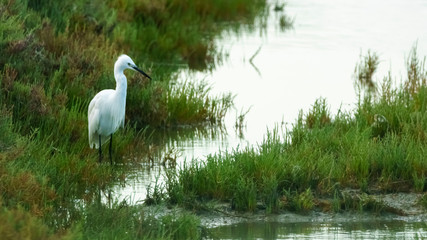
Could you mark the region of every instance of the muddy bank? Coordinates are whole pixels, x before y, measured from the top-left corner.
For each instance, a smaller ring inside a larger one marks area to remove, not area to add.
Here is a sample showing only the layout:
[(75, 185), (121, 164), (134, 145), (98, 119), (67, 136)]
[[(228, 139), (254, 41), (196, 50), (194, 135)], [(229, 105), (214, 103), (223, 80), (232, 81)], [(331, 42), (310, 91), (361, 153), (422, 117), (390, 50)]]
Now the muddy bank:
[[(284, 211), (274, 214), (266, 214), (261, 210), (255, 213), (240, 213), (229, 209), (229, 204), (218, 204), (210, 211), (206, 211), (199, 214), (201, 220), (201, 224), (209, 228), (245, 222), (273, 222), (292, 223), (315, 222), (358, 222), (371, 221), (377, 219), (379, 220), (417, 222), (425, 221), (427, 218), (427, 210), (420, 203), (423, 194), (417, 193), (391, 193), (389, 194), (380, 194), (363, 196), (365, 198), (367, 197), (375, 201), (382, 208), (380, 212), (358, 211), (345, 211), (338, 213), (330, 211), (325, 211), (328, 209), (327, 204), (332, 199), (317, 199), (318, 206), (315, 210), (305, 213), (295, 213)], [(360, 190), (349, 190), (344, 193), (351, 198), (362, 198)]]
[[(427, 217), (427, 212), (420, 202), (424, 194), (416, 193), (397, 193), (383, 194), (367, 195), (357, 190), (346, 190), (344, 193), (346, 197), (355, 199), (368, 198), (372, 201), (371, 204), (377, 204), (381, 208), (378, 212), (372, 211), (362, 211), (352, 210), (337, 212), (332, 211), (327, 207), (333, 199), (316, 199), (317, 204), (315, 209), (311, 211), (302, 213), (296, 213), (282, 210), (277, 213), (270, 214), (266, 214), (261, 205), (255, 213), (244, 213), (232, 210), (229, 203), (221, 203), (213, 202), (198, 204), (191, 212), (197, 215), (200, 219), (201, 226), (208, 228), (212, 228), (243, 223), (272, 222), (289, 223), (314, 223), (337, 222), (341, 223), (362, 222), (370, 222), (374, 220), (383, 221), (423, 222)], [(161, 216), (172, 213), (179, 214), (189, 211), (178, 207), (169, 208), (165, 206), (160, 206), (147, 206), (146, 211), (157, 216)]]

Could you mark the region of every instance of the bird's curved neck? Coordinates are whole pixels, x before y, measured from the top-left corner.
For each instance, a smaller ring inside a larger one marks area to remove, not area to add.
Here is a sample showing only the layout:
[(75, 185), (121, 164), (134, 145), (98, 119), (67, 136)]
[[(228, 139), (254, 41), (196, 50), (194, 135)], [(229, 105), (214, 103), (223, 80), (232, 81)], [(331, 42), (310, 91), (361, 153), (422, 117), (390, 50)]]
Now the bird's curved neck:
[(116, 90), (117, 94), (122, 95), (125, 97), (126, 97), (127, 85), (127, 81), (126, 77), (123, 72), (124, 71), (118, 72), (115, 71), (116, 86)]
[(125, 70), (121, 65), (116, 63), (114, 66), (114, 76), (116, 79), (116, 90), (119, 94), (119, 92), (125, 95), (126, 97), (127, 84), (127, 80), (125, 74), (122, 72)]

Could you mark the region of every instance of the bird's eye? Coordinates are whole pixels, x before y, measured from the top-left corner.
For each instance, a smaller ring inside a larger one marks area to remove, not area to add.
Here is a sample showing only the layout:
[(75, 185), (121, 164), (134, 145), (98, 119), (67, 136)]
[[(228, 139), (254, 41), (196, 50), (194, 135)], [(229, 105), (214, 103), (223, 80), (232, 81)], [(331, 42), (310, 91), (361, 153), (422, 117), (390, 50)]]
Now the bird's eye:
[(129, 66), (131, 66), (131, 64), (129, 63), (126, 64)]

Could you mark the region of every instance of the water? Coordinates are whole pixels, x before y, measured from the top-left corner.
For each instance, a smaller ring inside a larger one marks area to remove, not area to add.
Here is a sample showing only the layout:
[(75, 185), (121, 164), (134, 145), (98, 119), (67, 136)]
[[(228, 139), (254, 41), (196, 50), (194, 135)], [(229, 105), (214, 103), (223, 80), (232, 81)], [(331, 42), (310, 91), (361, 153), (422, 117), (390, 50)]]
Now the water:
[(426, 227), (426, 223), (419, 222), (389, 221), (363, 221), (359, 222), (346, 222), (342, 223), (334, 222), (319, 223), (305, 222), (292, 223), (272, 222), (262, 222), (240, 223), (224, 226), (209, 229), (209, 238), (216, 239), (423, 239), (427, 238)]
[[(261, 32), (243, 33), (238, 36), (233, 33), (224, 35), (217, 45), (229, 52), (229, 56), (223, 65), (219, 66), (211, 73), (191, 73), (183, 70), (182, 79), (204, 79), (213, 85), (213, 94), (228, 92), (236, 94), (235, 102), (237, 111), (232, 111), (225, 120), (228, 131), (227, 137), (219, 140), (202, 138), (191, 139), (184, 143), (177, 143), (187, 158), (201, 158), (209, 154), (243, 145), (251, 145), (261, 142), (268, 128), (272, 129), (277, 123), (284, 123), (290, 126), (294, 123), (300, 110), (307, 111), (317, 98), (322, 97), (326, 98), (333, 114), (339, 109), (346, 110), (353, 110), (356, 99), (352, 78), (355, 66), (359, 61), (361, 53), (365, 54), (370, 49), (378, 53), (381, 61), (377, 73), (373, 77), (379, 81), (390, 72), (397, 82), (406, 76), (405, 60), (414, 44), (418, 43), (418, 56), (427, 56), (427, 22), (424, 18), (427, 14), (427, 1), (415, 0), (411, 1), (393, 0), (385, 2), (380, 0), (352, 0), (336, 1), (296, 0), (287, 2), (283, 12), (276, 13), (272, 10), (266, 30)], [(243, 140), (234, 129), (237, 114), (250, 108), (249, 112), (246, 116), (246, 126)], [(279, 17), (283, 13), (294, 19), (294, 28), (283, 32), (278, 27)], [(259, 52), (250, 64), (250, 59), (260, 47)]]
[[(405, 61), (412, 47), (417, 43), (418, 56), (427, 56), (427, 1), (423, 0), (343, 0), (339, 1), (325, 0), (288, 0), (283, 12), (271, 12), (266, 29), (254, 32), (226, 33), (216, 43), (229, 53), (227, 59), (210, 73), (183, 70), (179, 77), (183, 81), (188, 80), (195, 81), (203, 79), (212, 85), (214, 95), (229, 92), (236, 94), (235, 103), (237, 108), (226, 115), (225, 128), (220, 131), (214, 130), (203, 133), (198, 130), (182, 130), (166, 140), (167, 149), (177, 149), (181, 153), (177, 156), (178, 164), (193, 159), (204, 159), (207, 155), (240, 147), (261, 143), (267, 130), (277, 125), (291, 127), (297, 117), (300, 110), (307, 111), (317, 98), (322, 97), (326, 98), (333, 115), (339, 109), (352, 110), (356, 101), (352, 75), (361, 53), (365, 54), (370, 49), (378, 53), (381, 61), (374, 79), (380, 80), (390, 72), (397, 83), (406, 77)], [(234, 228), (243, 231), (262, 231), (266, 228), (271, 229), (274, 233), (271, 238), (303, 238), (309, 236), (321, 238), (339, 238), (343, 232), (352, 238), (363, 238), (372, 236), (381, 238), (391, 236), (417, 238), (419, 235), (415, 226), (405, 222), (393, 231), (378, 225), (369, 224), (365, 227), (354, 230), (346, 226), (338, 224), (311, 224), (299, 225), (300, 232), (295, 231), (296, 226), (291, 223), (283, 225), (272, 222), (249, 225), (242, 223), (218, 228), (219, 233), (232, 232)], [(126, 185), (119, 185), (113, 190), (118, 199), (137, 203), (145, 199), (147, 185), (162, 180), (163, 166), (157, 166), (137, 173), (138, 181), (129, 180)], [(279, 18), (283, 13), (294, 19), (294, 28), (282, 32), (279, 27)], [(242, 132), (237, 131), (234, 127), (236, 115), (249, 109)], [(422, 230), (423, 236), (426, 237), (426, 231)], [(223, 235), (225, 239), (234, 237)], [(306, 229), (312, 233), (305, 234)]]

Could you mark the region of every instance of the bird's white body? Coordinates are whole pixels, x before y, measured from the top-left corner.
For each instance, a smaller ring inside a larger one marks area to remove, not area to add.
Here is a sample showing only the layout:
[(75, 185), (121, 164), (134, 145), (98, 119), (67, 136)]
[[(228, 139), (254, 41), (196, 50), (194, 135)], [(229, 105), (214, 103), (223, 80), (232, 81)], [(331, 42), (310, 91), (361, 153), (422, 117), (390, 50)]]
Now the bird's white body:
[(124, 74), (124, 70), (134, 66), (136, 67), (132, 60), (127, 55), (121, 55), (116, 62), (114, 68), (114, 74), (116, 81), (116, 89), (108, 89), (100, 91), (90, 102), (88, 110), (88, 128), (89, 144), (91, 148), (95, 147), (97, 150), (99, 147), (99, 137), (101, 137), (101, 146), (105, 143), (113, 133), (117, 131), (119, 127), (124, 127), (126, 102), (127, 82), (126, 76)]
[(110, 138), (109, 154), (110, 158), (110, 163), (112, 164), (112, 134), (117, 131), (119, 127), (124, 127), (126, 102), (127, 82), (126, 76), (124, 74), (124, 69), (131, 69), (139, 72), (148, 78), (151, 79), (148, 75), (137, 67), (129, 56), (125, 55), (121, 55), (114, 64), (114, 74), (116, 81), (116, 89), (109, 89), (100, 91), (91, 101), (88, 108), (88, 134), (90, 147), (99, 149), (99, 163), (102, 159), (102, 150), (101, 146)]
[[(123, 94), (118, 94), (117, 90), (109, 89), (108, 90), (104, 90), (98, 93), (91, 102), (89, 106), (88, 116), (89, 120), (89, 144), (91, 148), (95, 147), (97, 150), (99, 146), (99, 135), (101, 135), (101, 146), (105, 143), (113, 133), (117, 131), (119, 127), (124, 127), (126, 96), (126, 92)], [(124, 99), (122, 96), (119, 95), (124, 95)]]

